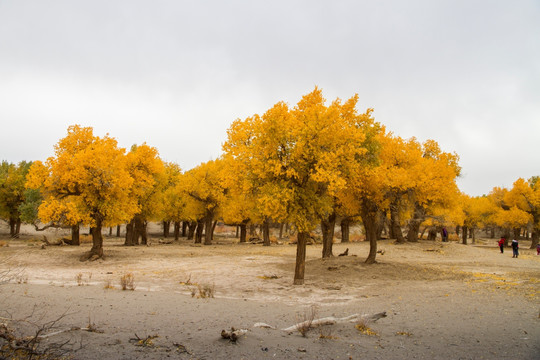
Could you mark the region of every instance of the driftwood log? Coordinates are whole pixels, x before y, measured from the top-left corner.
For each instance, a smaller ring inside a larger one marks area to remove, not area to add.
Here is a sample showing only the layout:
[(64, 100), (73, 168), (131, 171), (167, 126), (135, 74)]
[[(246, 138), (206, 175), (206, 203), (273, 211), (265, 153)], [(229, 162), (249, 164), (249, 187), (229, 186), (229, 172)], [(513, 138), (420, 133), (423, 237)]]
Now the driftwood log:
[(328, 317), (317, 319), (310, 321), (310, 320), (298, 323), (289, 327), (282, 329), (282, 331), (291, 332), (295, 331), (300, 328), (306, 327), (310, 327), (312, 328), (325, 325), (332, 325), (337, 323), (350, 322), (357, 322), (362, 321), (366, 323), (373, 322), (378, 320), (387, 316), (385, 312), (374, 314), (354, 314), (346, 317), (340, 318), (332, 317)]

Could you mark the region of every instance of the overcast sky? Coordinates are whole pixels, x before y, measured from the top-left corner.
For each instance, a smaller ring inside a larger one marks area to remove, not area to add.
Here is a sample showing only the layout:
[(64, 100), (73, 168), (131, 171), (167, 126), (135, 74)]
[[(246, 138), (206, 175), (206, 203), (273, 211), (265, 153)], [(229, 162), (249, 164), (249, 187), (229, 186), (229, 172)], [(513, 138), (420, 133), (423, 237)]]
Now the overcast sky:
[(111, 134), (124, 148), (144, 142), (158, 149), (163, 160), (176, 162), (185, 170), (219, 156), (230, 122), (264, 111), (282, 99), (292, 105), (318, 85), (329, 101), (359, 93), (359, 111), (373, 107), (375, 119), (402, 138), (435, 139), (445, 151), (458, 152), (463, 170), (458, 183), (462, 191), (471, 195), (489, 193), (494, 186), (510, 187), (516, 178), (540, 175), (540, 0), (310, 1), (202, 1), (73, 1), (42, 1), (0, 0), (0, 159), (16, 162), (23, 160), (44, 160), (53, 154), (53, 145), (66, 135), (69, 124), (92, 126), (96, 135)]

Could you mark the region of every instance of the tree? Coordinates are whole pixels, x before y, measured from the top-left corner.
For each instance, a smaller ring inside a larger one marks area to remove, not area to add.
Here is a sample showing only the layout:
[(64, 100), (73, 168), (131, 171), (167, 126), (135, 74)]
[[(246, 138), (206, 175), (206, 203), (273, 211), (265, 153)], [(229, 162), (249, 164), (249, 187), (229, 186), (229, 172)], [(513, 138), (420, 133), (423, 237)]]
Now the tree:
[(190, 205), (192, 218), (202, 221), (199, 226), (199, 231), (203, 230), (200, 225), (204, 224), (205, 230), (205, 245), (212, 245), (213, 221), (217, 218), (220, 204), (223, 202), (224, 190), (222, 183), (221, 173), (223, 165), (223, 159), (217, 159), (202, 164), (186, 172), (180, 185), (184, 193), (188, 195), (194, 203)]
[(23, 161), (16, 165), (3, 160), (0, 166), (0, 218), (8, 221), (10, 228), (10, 237), (18, 237), (21, 224), (21, 213), (19, 208), (25, 202), (25, 184), (27, 174), (32, 163)]
[(510, 206), (514, 206), (530, 215), (532, 226), (532, 238), (531, 249), (535, 248), (539, 241), (540, 221), (540, 177), (536, 176), (526, 181), (522, 178), (520, 178), (514, 182), (512, 189), (506, 193), (505, 199), (505, 203)]
[(133, 201), (137, 203), (138, 210), (128, 224), (126, 230), (126, 238), (125, 245), (137, 245), (141, 236), (141, 243), (147, 245), (147, 222), (158, 218), (162, 214), (164, 201), (163, 196), (163, 191), (166, 184), (166, 180), (165, 168), (156, 148), (148, 146), (144, 142), (141, 146), (133, 145), (130, 152), (126, 155), (126, 164), (128, 172), (133, 179), (133, 183), (130, 196)]
[(261, 116), (255, 115), (243, 121), (239, 120), (234, 122), (228, 132), (228, 139), (223, 147), (226, 154), (246, 164), (246, 172), (251, 182), (256, 185), (261, 184), (261, 194), (259, 201), (264, 215), (273, 219), (285, 219), (294, 224), (298, 230), (297, 249), (294, 284), (304, 284), (306, 240), (319, 219), (330, 216), (333, 211), (334, 198), (338, 191), (346, 187), (346, 181), (343, 171), (343, 164), (352, 163), (356, 157), (363, 155), (367, 150), (359, 146), (364, 139), (364, 134), (358, 126), (358, 115), (355, 108), (358, 100), (357, 95), (342, 104), (339, 99), (326, 106), (320, 89), (316, 88), (313, 92), (304, 96), (292, 110), (283, 102), (278, 103)]
[(111, 226), (129, 221), (139, 210), (137, 203), (131, 195), (133, 180), (127, 169), (125, 149), (119, 148), (115, 139), (108, 136), (101, 137), (93, 136), (93, 128), (75, 125), (68, 127), (68, 134), (54, 146), (55, 154), (44, 163), (37, 161), (33, 164), (28, 175), (27, 187), (40, 190), (44, 200), (38, 209), (39, 218), (43, 221), (63, 221), (72, 222), (76, 220), (91, 227), (93, 243), (91, 250), (83, 259), (95, 259), (103, 256), (103, 241), (101, 231), (104, 225)]

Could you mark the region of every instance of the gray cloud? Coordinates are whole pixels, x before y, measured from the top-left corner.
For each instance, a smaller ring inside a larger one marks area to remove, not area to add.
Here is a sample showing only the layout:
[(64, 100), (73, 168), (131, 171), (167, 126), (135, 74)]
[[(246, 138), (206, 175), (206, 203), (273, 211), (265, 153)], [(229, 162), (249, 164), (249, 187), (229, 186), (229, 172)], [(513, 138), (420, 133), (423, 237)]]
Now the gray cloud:
[(94, 127), (97, 134), (111, 133), (125, 147), (145, 141), (159, 149), (163, 159), (177, 162), (185, 169), (218, 156), (231, 121), (264, 111), (278, 100), (293, 104), (318, 84), (329, 100), (360, 94), (360, 110), (373, 106), (376, 118), (399, 136), (436, 139), (445, 150), (459, 153), (464, 176), (458, 181), (463, 191), (475, 195), (489, 192), (493, 186), (510, 186), (515, 179), (540, 174), (540, 156), (535, 146), (540, 130), (540, 4), (536, 1), (294, 1), (28, 1), (0, 0), (0, 119), (4, 127), (0, 137), (0, 156), (11, 161), (43, 159), (52, 154), (52, 147), (65, 133), (68, 125), (76, 123)]

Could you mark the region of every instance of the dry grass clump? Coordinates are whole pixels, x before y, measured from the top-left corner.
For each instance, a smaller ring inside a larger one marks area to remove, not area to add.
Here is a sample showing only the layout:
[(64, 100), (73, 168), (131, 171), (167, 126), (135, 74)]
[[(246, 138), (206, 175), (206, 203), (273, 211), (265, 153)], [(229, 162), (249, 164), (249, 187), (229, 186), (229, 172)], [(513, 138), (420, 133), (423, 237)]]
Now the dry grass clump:
[(0, 243), (0, 247), (9, 247), (9, 243), (6, 241), (1, 240)]
[(311, 306), (310, 308), (305, 310), (302, 314), (297, 314), (296, 317), (297, 324), (295, 325), (297, 331), (304, 337), (306, 337), (308, 331), (313, 328), (313, 322), (317, 314), (317, 310), (316, 306)]
[(134, 277), (135, 276), (131, 273), (125, 273), (120, 279), (120, 283), (122, 291), (123, 290), (135, 290)]

